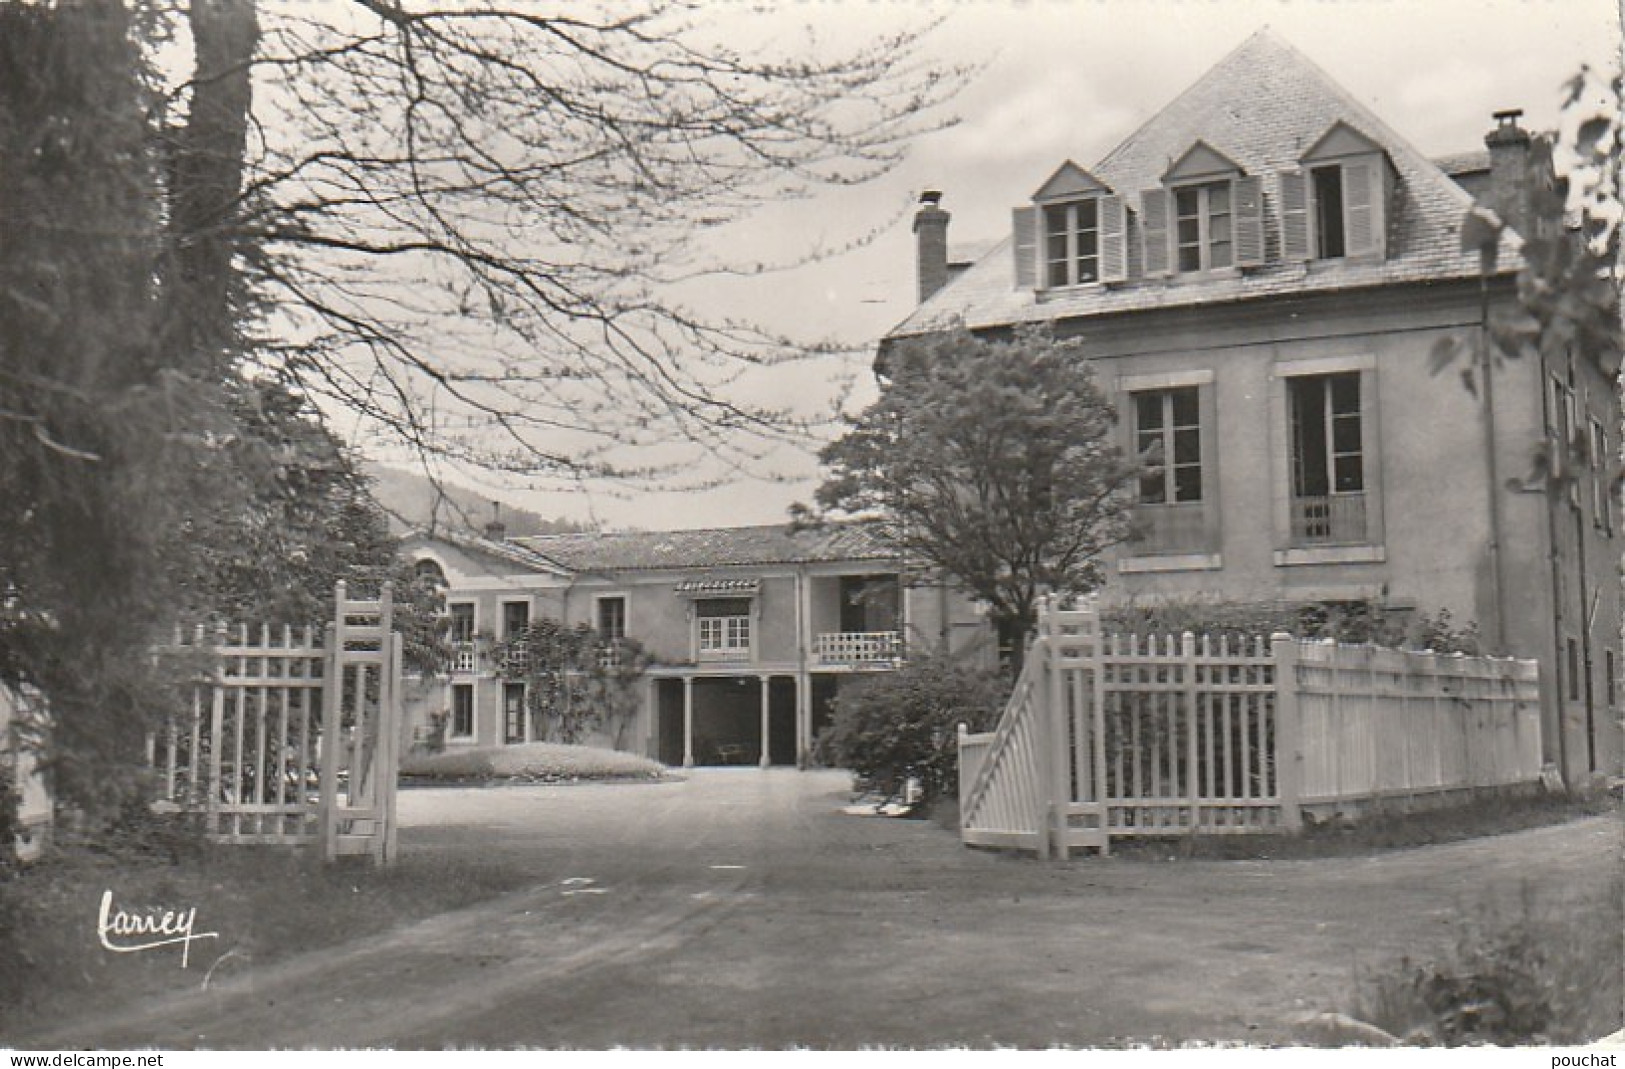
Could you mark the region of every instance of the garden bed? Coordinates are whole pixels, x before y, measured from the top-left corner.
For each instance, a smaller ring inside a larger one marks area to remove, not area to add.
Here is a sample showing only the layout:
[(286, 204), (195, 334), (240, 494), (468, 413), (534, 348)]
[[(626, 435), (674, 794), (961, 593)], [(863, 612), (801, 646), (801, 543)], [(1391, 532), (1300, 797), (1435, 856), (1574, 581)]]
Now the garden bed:
[(403, 759), (400, 772), (403, 786), (453, 786), (521, 784), (550, 784), (615, 781), (630, 782), (653, 782), (670, 778), (669, 768), (657, 762), (631, 753), (594, 747), (542, 742), (504, 746), (458, 749), (427, 755), (409, 755)]

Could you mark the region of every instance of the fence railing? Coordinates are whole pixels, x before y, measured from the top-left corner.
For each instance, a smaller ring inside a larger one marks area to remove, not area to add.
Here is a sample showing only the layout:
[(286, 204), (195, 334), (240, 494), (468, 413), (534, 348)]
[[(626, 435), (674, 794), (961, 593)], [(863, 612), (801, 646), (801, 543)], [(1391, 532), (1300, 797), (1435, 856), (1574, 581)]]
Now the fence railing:
[[(1306, 812), (1335, 811), (1382, 799), (1535, 782), (1541, 771), (1537, 666), (1535, 661), (1451, 656), (1297, 640), (1284, 633), (1247, 643), (1187, 635), (1152, 637), (1102, 635), (1093, 609), (1067, 610), (1050, 601), (1043, 606), (1026, 670), (995, 732), (961, 736), (961, 825), (965, 843), (986, 843), (990, 833), (1009, 831), (1008, 807), (993, 821), (987, 792), (1025, 799), (1038, 792), (1038, 809), (1017, 807), (1026, 846), (1042, 855), (1090, 846), (1105, 850), (1111, 837), (1249, 833), (1298, 829)], [(1047, 757), (1037, 768), (1012, 744), (995, 744), (1015, 732)], [(1039, 842), (1032, 837), (1034, 828), (1049, 829)]]
[(892, 665), (902, 657), (901, 633), (893, 631), (878, 632), (855, 632), (821, 633), (815, 636), (814, 653), (820, 665), (849, 665), (853, 666), (876, 665)]
[(392, 631), (392, 597), (387, 584), (379, 601), (350, 600), (343, 582), (336, 587), (334, 617), (320, 634), (315, 628), (199, 628), (176, 634), (174, 644), (159, 654), (176, 658), (178, 671), (191, 672), (185, 702), (148, 741), (148, 761), (163, 783), (163, 805), (198, 816), (209, 839), (223, 843), (295, 845), (321, 842), (326, 857), (366, 853), (381, 863), (393, 860), (396, 848), (395, 785), (399, 754), (401, 636)]
[(1044, 705), (1034, 694), (1043, 673), (1030, 659), (1018, 680), (1000, 723), (993, 732), (969, 734), (961, 724), (958, 733), (962, 840), (967, 844), (1035, 850), (1042, 856), (1048, 855), (1049, 841), (1046, 826), (1049, 802), (1043, 775), (1045, 738)]

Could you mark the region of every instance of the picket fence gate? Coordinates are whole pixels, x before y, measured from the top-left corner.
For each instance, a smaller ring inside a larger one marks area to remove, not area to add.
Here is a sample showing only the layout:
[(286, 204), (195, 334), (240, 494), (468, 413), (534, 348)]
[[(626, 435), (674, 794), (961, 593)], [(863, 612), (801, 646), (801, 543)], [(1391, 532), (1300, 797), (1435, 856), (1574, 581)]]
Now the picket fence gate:
[(198, 628), (178, 634), (166, 653), (202, 659), (208, 666), (188, 685), (189, 703), (148, 740), (148, 760), (163, 782), (163, 808), (197, 814), (209, 839), (227, 844), (320, 845), (325, 858), (365, 854), (380, 864), (393, 862), (397, 849), (396, 797), (401, 735), (401, 636), (393, 631), (392, 589), (386, 583), (378, 600), (350, 600), (343, 582), (336, 586), (333, 619), (323, 628)]
[(1092, 602), (1070, 609), (1052, 597), (1040, 606), (1037, 631), (1016, 687), (994, 731), (974, 734), (958, 729), (961, 836), (966, 844), (1031, 850), (1042, 857), (1087, 847), (1106, 854), (1114, 837), (1299, 831), (1307, 815), (1328, 815), (1392, 799), (1403, 806), (1427, 795), (1537, 782), (1541, 772), (1538, 666), (1533, 660), (1477, 658), (1299, 640), (1283, 633), (1245, 643), (1194, 635), (1150, 637), (1103, 635)]

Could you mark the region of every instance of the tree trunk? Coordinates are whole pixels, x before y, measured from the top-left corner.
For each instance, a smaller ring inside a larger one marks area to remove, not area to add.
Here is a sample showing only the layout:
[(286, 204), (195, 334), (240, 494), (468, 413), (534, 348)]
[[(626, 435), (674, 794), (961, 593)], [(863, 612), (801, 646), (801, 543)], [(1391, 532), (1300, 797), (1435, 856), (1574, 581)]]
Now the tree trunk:
[(182, 356), (188, 368), (214, 383), (221, 380), (236, 354), (243, 293), (232, 261), (239, 248), (233, 237), (233, 222), (239, 212), (252, 93), (251, 62), (260, 36), (254, 0), (192, 0), (187, 14), (194, 47), (194, 67), (189, 114), (176, 139), (170, 177), (169, 270), (165, 320), (174, 354)]

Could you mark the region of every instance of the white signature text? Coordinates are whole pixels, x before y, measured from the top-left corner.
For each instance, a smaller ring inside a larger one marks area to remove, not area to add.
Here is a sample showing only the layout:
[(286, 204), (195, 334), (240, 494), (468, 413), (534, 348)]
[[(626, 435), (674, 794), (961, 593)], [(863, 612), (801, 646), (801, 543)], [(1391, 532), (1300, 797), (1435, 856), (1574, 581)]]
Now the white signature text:
[(130, 953), (176, 944), (182, 945), (182, 967), (187, 968), (191, 943), (196, 940), (219, 938), (217, 932), (194, 932), (197, 909), (130, 912), (115, 908), (112, 890), (105, 890), (101, 898), (98, 919), (98, 934), (101, 944), (111, 952)]

